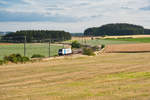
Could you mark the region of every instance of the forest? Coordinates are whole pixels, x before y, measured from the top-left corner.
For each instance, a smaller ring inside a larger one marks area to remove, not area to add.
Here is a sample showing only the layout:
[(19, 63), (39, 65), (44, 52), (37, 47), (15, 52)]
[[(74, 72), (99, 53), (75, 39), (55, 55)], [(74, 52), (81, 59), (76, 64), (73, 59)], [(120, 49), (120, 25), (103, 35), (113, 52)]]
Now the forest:
[(70, 40), (71, 38), (71, 34), (68, 32), (62, 31), (58, 31), (42, 30), (22, 30), (24, 31), (20, 31), (9, 33), (5, 35), (0, 39), (4, 41), (20, 42), (24, 42), (26, 36), (26, 42), (36, 42), (47, 41), (52, 40), (57, 41), (61, 41)]
[(144, 34), (150, 34), (150, 29), (144, 29)]
[(118, 35), (139, 35), (146, 34), (150, 34), (150, 29), (144, 29), (144, 27), (139, 25), (130, 24), (124, 23), (118, 23), (114, 24), (110, 24), (102, 25), (101, 27), (97, 27), (89, 28), (84, 31), (84, 35), (89, 36), (103, 36), (107, 35), (111, 36)]

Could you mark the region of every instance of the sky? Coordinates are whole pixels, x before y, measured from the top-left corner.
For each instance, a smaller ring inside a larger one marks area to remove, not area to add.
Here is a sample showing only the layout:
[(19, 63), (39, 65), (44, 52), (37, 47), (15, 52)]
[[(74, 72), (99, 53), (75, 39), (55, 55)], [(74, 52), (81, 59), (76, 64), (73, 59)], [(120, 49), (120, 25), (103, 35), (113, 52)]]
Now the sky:
[(35, 30), (64, 30), (68, 32), (76, 33), (77, 32), (84, 32), (85, 29), (91, 27), (98, 27), (104, 24), (115, 23), (128, 23), (140, 25), (144, 26), (146, 28), (150, 28), (150, 0), (0, 0), (0, 31), (9, 31), (26, 30), (30, 30), (34, 29)]

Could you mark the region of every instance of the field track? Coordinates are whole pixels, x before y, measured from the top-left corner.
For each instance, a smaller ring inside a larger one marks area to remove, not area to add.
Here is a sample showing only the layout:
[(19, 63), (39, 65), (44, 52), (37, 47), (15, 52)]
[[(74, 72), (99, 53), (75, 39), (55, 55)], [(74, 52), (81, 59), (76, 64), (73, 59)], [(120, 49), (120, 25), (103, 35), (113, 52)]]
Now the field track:
[(63, 59), (54, 59), (50, 61), (22, 64), (17, 64), (10, 65), (0, 66), (0, 100), (149, 100), (150, 98), (150, 67), (149, 69), (150, 63), (149, 61), (150, 57), (150, 53), (142, 53), (130, 54), (126, 53), (124, 54), (116, 53), (118, 54), (110, 53), (106, 53), (101, 55), (93, 57), (83, 57), (75, 58), (67, 57)]
[(106, 46), (105, 51), (107, 53), (131, 53), (146, 52), (150, 52), (150, 43), (142, 43), (138, 44), (120, 44), (110, 45)]

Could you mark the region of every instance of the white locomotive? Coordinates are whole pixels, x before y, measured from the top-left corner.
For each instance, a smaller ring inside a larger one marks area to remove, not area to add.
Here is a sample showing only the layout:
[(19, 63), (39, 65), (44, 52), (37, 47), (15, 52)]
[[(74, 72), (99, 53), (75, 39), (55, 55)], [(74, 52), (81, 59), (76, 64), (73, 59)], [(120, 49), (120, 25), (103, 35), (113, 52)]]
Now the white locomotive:
[(64, 47), (63, 49), (59, 49), (58, 54), (59, 56), (63, 55), (67, 55), (72, 54), (72, 49), (71, 48), (67, 48), (65, 49)]

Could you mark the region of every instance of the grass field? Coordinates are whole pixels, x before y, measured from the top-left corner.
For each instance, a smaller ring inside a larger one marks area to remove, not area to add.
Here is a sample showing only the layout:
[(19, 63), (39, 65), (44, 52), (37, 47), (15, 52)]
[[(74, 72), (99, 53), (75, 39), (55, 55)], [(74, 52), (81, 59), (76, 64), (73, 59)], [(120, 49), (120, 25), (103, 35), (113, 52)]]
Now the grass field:
[[(119, 41), (114, 40), (100, 39), (93, 39), (95, 40), (87, 39), (80, 39), (76, 41), (80, 42), (82, 44), (86, 44), (94, 46), (103, 44), (107, 45), (114, 44), (127, 44), (136, 43), (138, 42), (125, 41), (119, 40), (121, 41), (117, 40)], [(72, 41), (67, 41), (64, 43), (70, 43), (75, 40), (70, 40)]]
[[(111, 38), (101, 39), (91, 40), (87, 40), (87, 44), (92, 45), (98, 45), (103, 44), (107, 45), (112, 44), (129, 44), (142, 43), (150, 43), (150, 37), (146, 37), (144, 38)], [(79, 40), (79, 41), (83, 43), (83, 41)]]
[[(43, 55), (47, 57), (49, 56), (49, 47), (48, 43), (42, 43), (40, 44), (26, 44), (26, 56), (30, 57), (34, 54), (39, 54)], [(10, 55), (8, 54), (18, 53), (24, 55), (24, 44), (8, 44), (4, 45), (6, 44), (1, 44), (0, 47), (0, 59), (1, 59), (5, 56)], [(63, 47), (61, 46), (51, 45), (51, 56), (57, 55), (58, 49)]]
[(67, 57), (64, 59), (56, 59), (49, 61), (24, 64), (0, 66), (0, 100), (150, 100), (150, 68), (149, 70), (150, 63), (149, 61), (150, 57), (150, 53), (139, 53), (131, 54), (125, 54), (104, 54), (99, 56), (91, 57), (85, 57), (73, 58)]
[[(110, 45), (115, 44), (126, 44), (141, 43), (150, 43), (150, 38), (131, 38), (127, 39), (129, 38), (122, 39), (124, 38), (119, 39), (111, 38), (105, 38), (107, 39), (103, 38), (102, 38), (91, 40), (91, 38), (86, 38), (88, 37), (84, 38), (75, 38), (73, 39), (78, 41), (83, 44), (94, 45), (92, 46), (96, 45), (100, 45), (103, 44), (108, 45), (112, 44)], [(71, 41), (67, 41), (67, 42), (71, 42), (74, 40)]]
[(134, 43), (136, 42), (124, 41), (119, 40), (121, 41), (110, 40), (98, 39), (94, 40), (86, 40), (86, 44), (84, 40), (84, 42), (82, 41), (79, 42), (83, 44), (94, 45), (92, 46), (104, 44), (106, 45), (113, 44), (129, 44)]
[[(87, 38), (83, 40), (82, 38), (76, 38), (80, 43), (84, 44), (93, 45), (93, 46), (95, 45), (99, 45), (103, 44), (107, 45), (118, 44), (128, 44), (143, 43), (150, 43), (150, 39), (149, 37), (145, 38), (120, 38), (116, 39), (114, 38), (100, 39), (96, 39), (92, 40)], [(4, 45), (0, 44), (0, 59), (4, 58), (3, 57), (13, 53), (19, 53), (23, 55), (24, 53), (24, 45), (22, 44), (8, 44)], [(48, 42), (46, 45), (46, 43), (44, 44), (27, 44), (26, 55), (26, 56), (30, 57), (34, 54), (39, 54), (43, 55), (47, 57), (49, 50), (48, 52), (49, 47), (48, 46)], [(51, 56), (57, 55), (57, 52), (59, 48), (62, 48), (62, 46), (60, 46), (52, 45), (51, 48)], [(71, 41), (66, 41), (68, 42), (72, 42), (73, 40)], [(86, 43), (85, 41), (86, 39)]]
[[(114, 44), (130, 44), (134, 43), (132, 44), (137, 43), (150, 43), (150, 35), (128, 35), (124, 36), (113, 36), (99, 37), (93, 37), (96, 38), (100, 38), (98, 39), (91, 40), (91, 37), (83, 37), (85, 38), (81, 37), (74, 37), (73, 36), (72, 41), (76, 40), (83, 44), (95, 45), (99, 45), (103, 44), (107, 45)], [(70, 40), (69, 42), (71, 42)], [(85, 42), (86, 40), (86, 44)]]

